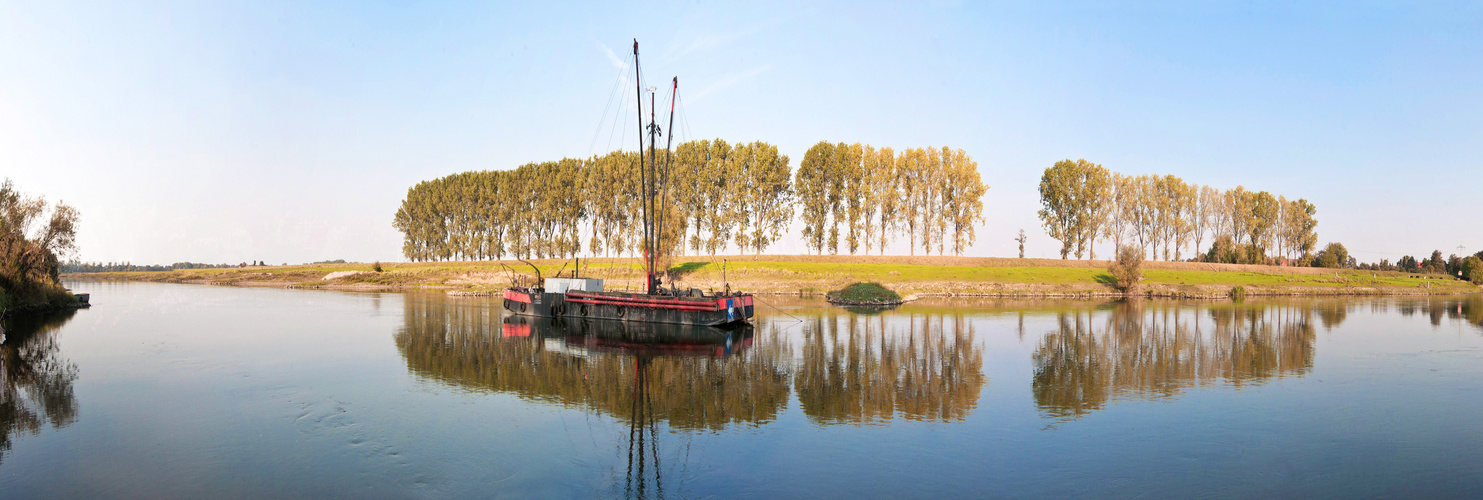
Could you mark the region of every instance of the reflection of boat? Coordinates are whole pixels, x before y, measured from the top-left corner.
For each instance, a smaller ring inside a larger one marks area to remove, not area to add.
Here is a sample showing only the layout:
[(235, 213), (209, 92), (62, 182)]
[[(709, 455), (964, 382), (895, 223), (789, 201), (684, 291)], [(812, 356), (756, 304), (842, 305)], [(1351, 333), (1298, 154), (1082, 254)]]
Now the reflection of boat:
[[(753, 327), (747, 323), (728, 328), (684, 324), (630, 323), (619, 321), (532, 317), (509, 315), (502, 320), (503, 337), (535, 337), (541, 339), (545, 350), (582, 358), (616, 354), (623, 358), (631, 358), (630, 388), (610, 396), (615, 406), (628, 405), (627, 467), (623, 488), (624, 496), (642, 498), (654, 495), (664, 497), (659, 425), (673, 411), (670, 404), (662, 405), (663, 410), (656, 410), (654, 389), (650, 381), (656, 370), (662, 380), (674, 380), (665, 368), (670, 366), (666, 361), (713, 363), (722, 361), (708, 358), (727, 358), (748, 348), (752, 345)], [(684, 405), (677, 408), (688, 413), (709, 413), (705, 405)], [(660, 387), (660, 401), (668, 403), (676, 386)], [(718, 384), (705, 384), (713, 390)]]
[(752, 425), (775, 420), (789, 400), (789, 377), (785, 362), (793, 357), (787, 343), (774, 342), (776, 330), (766, 334), (746, 325), (725, 329), (712, 327), (524, 317), (511, 318), (492, 307), (470, 307), (466, 301), (453, 301), (440, 294), (407, 294), (403, 326), (394, 337), (398, 349), (405, 358), (411, 374), (470, 390), (499, 392), (530, 400), (583, 408), (624, 420), (631, 418), (630, 395), (635, 384), (636, 358), (647, 358), (643, 365), (659, 390), (652, 394), (652, 418), (673, 429), (724, 429), (732, 425)]
[(559, 318), (536, 318), (511, 315), (504, 318), (502, 327), (505, 337), (527, 337), (534, 336), (544, 339), (546, 348), (580, 356), (595, 352), (605, 352), (641, 356), (698, 356), (719, 358), (735, 354), (751, 346), (753, 333), (752, 325), (740, 325), (729, 329), (699, 325), (635, 323), (607, 320), (574, 320)]
[[(668, 145), (664, 168), (660, 169), (655, 160), (655, 136), (661, 130), (654, 120), (654, 107), (651, 99), (651, 119), (649, 125), (649, 157), (647, 165), (640, 159), (642, 249), (646, 281), (644, 293), (604, 292), (601, 279), (557, 278), (541, 280), (537, 268), (537, 285), (530, 287), (513, 286), (503, 292), (503, 307), (516, 315), (615, 320), (625, 322), (643, 322), (706, 325), (746, 324), (753, 316), (753, 295), (736, 293), (707, 294), (697, 290), (664, 289), (660, 284), (659, 256), (673, 246), (673, 236), (666, 239), (663, 231), (669, 160)], [(640, 96), (642, 92), (638, 69), (638, 42), (634, 41), (635, 84)], [(672, 95), (670, 139), (673, 139), (674, 100)], [(644, 152), (643, 134), (639, 133), (639, 154)], [(639, 122), (642, 126), (641, 97), (637, 106)], [(673, 83), (677, 92), (677, 77)]]

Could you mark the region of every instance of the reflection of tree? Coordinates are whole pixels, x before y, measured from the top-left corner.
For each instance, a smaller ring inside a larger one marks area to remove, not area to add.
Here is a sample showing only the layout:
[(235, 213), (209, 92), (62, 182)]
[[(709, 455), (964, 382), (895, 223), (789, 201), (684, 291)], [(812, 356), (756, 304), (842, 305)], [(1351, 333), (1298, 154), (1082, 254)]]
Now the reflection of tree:
[(1472, 295), (1464, 298), (1455, 300), (1449, 310), (1449, 317), (1460, 320), (1477, 328), (1483, 333), (1483, 296)]
[(72, 384), (77, 377), (77, 367), (62, 357), (54, 333), (74, 315), (75, 310), (54, 313), (37, 315), (23, 315), (7, 319), (3, 326), (4, 343), (0, 345), (0, 462), (4, 458), (3, 453), (11, 447), (11, 435), (20, 432), (35, 434), (47, 423), (56, 429), (76, 422), (78, 411)]
[(1483, 298), (1475, 294), (1465, 296), (1431, 296), (1400, 299), (1396, 305), (1399, 312), (1404, 316), (1412, 316), (1418, 314), (1426, 314), (1432, 326), (1440, 326), (1443, 318), (1462, 322), (1478, 329), (1483, 333)]
[(964, 419), (975, 406), (984, 381), (982, 370), (982, 348), (975, 342), (972, 326), (962, 315), (907, 314), (908, 325), (888, 324), (886, 316), (865, 317), (828, 313), (805, 320), (803, 327), (804, 347), (794, 383), (805, 414), (816, 423), (870, 423), (888, 421), (899, 411), (906, 419), (952, 421)]
[(1321, 325), (1327, 330), (1338, 327), (1347, 317), (1349, 302), (1344, 300), (1332, 300), (1328, 301), (1321, 301), (1312, 305), (1311, 309), (1315, 311), (1318, 315)]
[(1034, 355), (1035, 369), (1032, 387), (1037, 406), (1049, 416), (1061, 417), (1081, 415), (1101, 408), (1114, 397), (1169, 397), (1188, 387), (1220, 382), (1240, 386), (1278, 376), (1305, 374), (1311, 369), (1314, 355), (1314, 315), (1327, 326), (1336, 326), (1344, 317), (1343, 307), (1268, 307), (1243, 305), (1209, 308), (1209, 319), (1202, 321), (1200, 310), (1169, 305), (1146, 306), (1137, 301), (1122, 302), (1105, 315), (1088, 311), (1066, 312), (1058, 314), (1059, 326), (1043, 338)]
[[(646, 417), (683, 429), (719, 429), (734, 423), (759, 423), (773, 420), (786, 404), (788, 397), (787, 373), (780, 364), (792, 355), (775, 328), (764, 328), (756, 345), (727, 356), (699, 355), (694, 351), (675, 350), (655, 339), (666, 335), (664, 325), (635, 331), (618, 331), (622, 325), (529, 321), (527, 329), (502, 331), (498, 308), (479, 301), (465, 301), (409, 294), (405, 298), (405, 325), (394, 338), (412, 373), (471, 389), (512, 393), (524, 398), (592, 409), (623, 419), (632, 417), (638, 369), (652, 388)], [(634, 363), (636, 357), (646, 358), (644, 363)]]

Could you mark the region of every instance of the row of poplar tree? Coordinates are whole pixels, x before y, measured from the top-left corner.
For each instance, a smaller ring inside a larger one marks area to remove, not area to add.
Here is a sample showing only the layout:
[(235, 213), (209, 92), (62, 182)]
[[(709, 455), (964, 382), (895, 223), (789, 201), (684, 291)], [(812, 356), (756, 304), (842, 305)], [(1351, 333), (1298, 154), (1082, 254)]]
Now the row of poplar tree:
[[(719, 139), (684, 142), (676, 147), (667, 170), (664, 152), (657, 153), (657, 163), (667, 186), (662, 200), (661, 255), (715, 254), (732, 248), (757, 254), (779, 240), (790, 225), (798, 204), (809, 250), (839, 252), (841, 240), (849, 253), (883, 247), (894, 234), (905, 232), (915, 247), (959, 253), (973, 243), (975, 223), (982, 221), (981, 197), (987, 188), (980, 181), (975, 162), (963, 151), (946, 148), (909, 149), (896, 154), (892, 149), (823, 141), (809, 150), (794, 177), (788, 158), (773, 145), (761, 142), (731, 144)], [(634, 255), (642, 251), (641, 154), (619, 151), (598, 157), (531, 163), (512, 170), (466, 172), (420, 183), (410, 188), (392, 223), (404, 236), (403, 254), (413, 261), (567, 257), (583, 251), (602, 256)]]
[[(1316, 207), (1304, 199), (1291, 200), (1262, 191), (1253, 193), (1240, 186), (1224, 190), (1188, 183), (1173, 175), (1124, 175), (1087, 161), (1067, 159), (1045, 170), (1039, 186), (1042, 208), (1038, 213), (1048, 234), (1062, 243), (1061, 257), (1095, 258), (1094, 243), (1107, 240), (1118, 246), (1126, 244), (1147, 250), (1149, 259), (1182, 260), (1182, 249), (1192, 248), (1197, 260), (1216, 262), (1254, 264), (1270, 263), (1276, 257), (1295, 258), (1299, 261), (1311, 260), (1316, 244)], [(1208, 251), (1200, 251), (1207, 235), (1213, 241)]]
[(868, 145), (820, 142), (809, 149), (799, 167), (794, 186), (797, 193), (803, 237), (808, 249), (817, 253), (838, 253), (842, 248), (852, 255), (862, 250), (867, 254), (874, 248), (881, 253), (894, 235), (907, 237), (909, 253), (914, 254), (918, 247), (928, 254), (935, 248), (940, 255), (949, 250), (958, 256), (972, 244), (976, 236), (975, 227), (983, 221), (982, 197), (988, 188), (981, 180), (976, 163), (964, 150), (945, 147), (911, 148), (897, 152), (888, 147), (876, 148)]

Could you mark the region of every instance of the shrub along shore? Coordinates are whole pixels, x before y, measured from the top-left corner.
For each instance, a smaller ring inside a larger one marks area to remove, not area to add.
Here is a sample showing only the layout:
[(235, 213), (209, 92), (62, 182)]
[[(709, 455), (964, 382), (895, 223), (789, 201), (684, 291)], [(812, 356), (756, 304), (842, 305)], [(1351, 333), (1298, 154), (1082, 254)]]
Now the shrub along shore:
[[(927, 256), (810, 256), (764, 255), (737, 257), (677, 257), (670, 269), (675, 287), (708, 290), (742, 290), (755, 293), (819, 295), (855, 282), (878, 282), (906, 296), (1087, 297), (1122, 295), (1107, 269), (1108, 261)], [(292, 266), (254, 266), (224, 269), (185, 269), (162, 272), (116, 272), (66, 274), (63, 279), (132, 281), (355, 290), (444, 289), (478, 293), (499, 290), (519, 278), (531, 283), (536, 274), (530, 265), (517, 261), (472, 261), (460, 262), (380, 263), (380, 273), (369, 263), (315, 264)], [(1143, 279), (1133, 294), (1163, 297), (1226, 298), (1239, 286), (1246, 296), (1283, 295), (1398, 295), (1480, 293), (1483, 288), (1445, 275), (1361, 270), (1150, 261), (1143, 263)], [(605, 279), (608, 290), (638, 289), (643, 281), (640, 260), (629, 258), (581, 259), (580, 276)], [(571, 260), (545, 259), (532, 261), (543, 277), (569, 276), (575, 265)]]
[(0, 182), (0, 317), (19, 312), (85, 307), (60, 284), (58, 270), (59, 256), (75, 250), (75, 231), (79, 212), (62, 202), (52, 206), (39, 196), (28, 196), (18, 190), (8, 178)]

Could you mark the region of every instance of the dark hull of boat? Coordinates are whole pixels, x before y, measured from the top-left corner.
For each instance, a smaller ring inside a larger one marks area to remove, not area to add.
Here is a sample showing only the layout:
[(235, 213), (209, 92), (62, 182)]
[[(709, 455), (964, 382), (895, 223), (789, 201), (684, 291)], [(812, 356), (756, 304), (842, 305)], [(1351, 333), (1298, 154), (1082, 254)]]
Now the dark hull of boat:
[(677, 356), (726, 357), (740, 352), (752, 346), (753, 326), (742, 324), (721, 327), (631, 322), (596, 319), (547, 318), (515, 315), (508, 315), (502, 321), (503, 337), (539, 337), (545, 339), (559, 339), (565, 347), (586, 352), (603, 352), (647, 356)]
[(660, 323), (688, 325), (719, 326), (747, 324), (754, 315), (754, 303), (751, 295), (740, 295), (725, 297), (680, 297), (610, 292), (547, 293), (539, 289), (523, 289), (511, 288), (504, 292), (503, 307), (515, 315), (536, 317), (608, 320), (627, 322)]

